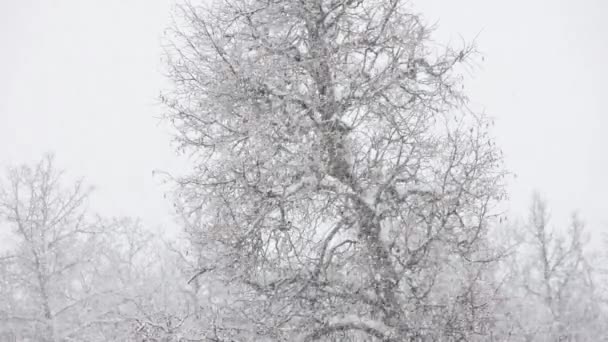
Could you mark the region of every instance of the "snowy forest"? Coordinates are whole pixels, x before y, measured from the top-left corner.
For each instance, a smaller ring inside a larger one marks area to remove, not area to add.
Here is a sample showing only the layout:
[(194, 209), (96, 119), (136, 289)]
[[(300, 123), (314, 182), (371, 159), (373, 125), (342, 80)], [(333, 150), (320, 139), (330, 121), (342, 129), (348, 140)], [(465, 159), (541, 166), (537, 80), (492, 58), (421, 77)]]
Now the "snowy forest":
[(72, 180), (51, 154), (40, 157), (39, 163), (11, 166), (0, 175), (0, 227), (14, 243), (0, 256), (0, 341), (68, 342), (73, 341), (243, 342), (248, 341), (342, 342), (511, 341), (608, 341), (608, 244), (590, 232), (574, 211), (569, 222), (551, 221), (551, 205), (538, 193), (531, 194), (528, 213), (523, 217), (508, 217), (507, 179), (512, 176), (492, 132), (492, 118), (469, 108), (462, 77), (479, 56), (474, 42), (443, 47), (433, 42), (433, 30), (406, 0), (211, 0), (180, 5), (174, 10), (175, 25), (168, 29), (164, 60), (172, 88), (161, 96), (165, 114), (162, 121), (171, 126), (177, 154), (187, 157), (189, 172), (169, 177), (174, 211), (168, 213), (180, 228), (179, 234), (161, 234), (145, 227), (137, 217), (104, 217), (88, 204), (94, 190), (85, 178)]

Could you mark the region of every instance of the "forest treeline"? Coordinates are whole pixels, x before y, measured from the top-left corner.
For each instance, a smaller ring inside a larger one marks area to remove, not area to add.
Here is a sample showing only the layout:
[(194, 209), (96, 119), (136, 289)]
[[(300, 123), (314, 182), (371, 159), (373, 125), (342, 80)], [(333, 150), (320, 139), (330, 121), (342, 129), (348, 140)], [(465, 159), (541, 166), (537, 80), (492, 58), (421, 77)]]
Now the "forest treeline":
[[(376, 303), (366, 303), (364, 295), (331, 283), (309, 284), (310, 279), (280, 277), (266, 278), (253, 271), (256, 280), (242, 280), (227, 269), (253, 265), (253, 259), (239, 266), (237, 259), (226, 259), (223, 264), (210, 264), (215, 252), (206, 248), (200, 227), (184, 224), (184, 233), (171, 239), (152, 233), (133, 218), (103, 218), (93, 214), (87, 206), (90, 190), (82, 181), (68, 182), (54, 163), (51, 155), (34, 165), (23, 165), (9, 169), (5, 175), (0, 198), (1, 228), (10, 230), (12, 244), (0, 257), (0, 341), (255, 341), (296, 340), (296, 336), (311, 336), (303, 340), (338, 341), (408, 340), (395, 337), (382, 337), (390, 330), (380, 321), (375, 321), (381, 314), (359, 309), (362, 305), (380, 306)], [(490, 233), (492, 252), (482, 259), (469, 259), (471, 269), (460, 270), (446, 269), (444, 274), (429, 274), (429, 283), (421, 294), (410, 287), (414, 309), (433, 310), (434, 320), (420, 322), (416, 328), (438, 336), (431, 338), (419, 336), (410, 341), (476, 340), (485, 341), (599, 341), (606, 337), (607, 321), (606, 255), (587, 248), (588, 235), (582, 222), (575, 214), (566, 226), (550, 224), (548, 204), (538, 195), (534, 195), (527, 219), (497, 223)], [(299, 293), (281, 299), (289, 308), (271, 306), (281, 287), (288, 285), (302, 291), (309, 286), (323, 286), (314, 300), (324, 315), (335, 315), (343, 320), (341, 328), (331, 331), (313, 327), (286, 328), (291, 320), (298, 320)], [(437, 308), (414, 308), (423, 300), (429, 300), (432, 289), (444, 296), (433, 300)], [(439, 272), (444, 261), (439, 255), (430, 255), (420, 263), (438, 263), (432, 271)], [(366, 261), (351, 255), (344, 262), (353, 263), (352, 267), (365, 267)], [(351, 277), (358, 282), (365, 272), (340, 275), (324, 274), (328, 277)], [(320, 246), (340, 254), (341, 243)], [(289, 248), (274, 242), (264, 248)], [(333, 296), (351, 298), (343, 303), (333, 300)], [(277, 322), (269, 318), (276, 315), (285, 320)], [(277, 332), (294, 335), (279, 338)]]
[(165, 121), (172, 125), (178, 153), (187, 155), (192, 169), (183, 176), (172, 178), (175, 221), (182, 230), (177, 238), (155, 235), (135, 218), (103, 218), (87, 205), (92, 189), (83, 181), (69, 181), (50, 155), (33, 165), (17, 165), (8, 169), (0, 181), (0, 228), (7, 231), (13, 244), (0, 258), (0, 341), (207, 341), (212, 342), (273, 341), (397, 342), (402, 341), (598, 341), (608, 339), (606, 255), (588, 249), (589, 235), (582, 220), (574, 214), (568, 223), (551, 222), (549, 205), (538, 194), (532, 197), (527, 218), (507, 218), (500, 210), (508, 196), (502, 152), (491, 134), (492, 120), (468, 108), (461, 75), (475, 66), (475, 45), (443, 46), (432, 41), (432, 28), (403, 0), (215, 0), (175, 7), (175, 24), (167, 33), (165, 61), (172, 88), (161, 96), (166, 109)]

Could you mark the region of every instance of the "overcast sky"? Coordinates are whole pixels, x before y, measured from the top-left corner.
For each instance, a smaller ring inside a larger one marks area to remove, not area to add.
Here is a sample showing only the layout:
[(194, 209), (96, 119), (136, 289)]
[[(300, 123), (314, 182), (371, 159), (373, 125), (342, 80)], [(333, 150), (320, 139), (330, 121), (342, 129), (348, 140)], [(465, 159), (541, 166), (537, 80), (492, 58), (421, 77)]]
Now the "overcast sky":
[[(55, 152), (58, 164), (68, 170), (71, 176), (83, 176), (97, 188), (91, 206), (103, 214), (140, 216), (148, 226), (171, 226), (170, 203), (163, 199), (163, 188), (151, 173), (155, 169), (177, 172), (184, 169), (184, 163), (175, 157), (167, 129), (156, 119), (162, 110), (157, 97), (167, 84), (161, 72), (161, 35), (168, 24), (172, 0), (5, 0), (0, 2), (0, 165), (37, 161), (44, 152)], [(473, 107), (496, 118), (495, 134), (506, 155), (507, 167), (519, 177), (510, 181), (511, 207), (515, 213), (522, 213), (534, 188), (543, 192), (550, 201), (556, 224), (565, 219), (571, 210), (578, 209), (594, 231), (608, 230), (608, 152), (608, 117), (607, 86), (608, 74), (608, 22), (603, 18), (608, 11), (605, 0), (522, 0), (500, 1), (476, 0), (419, 0), (413, 5), (430, 22), (438, 22), (437, 40), (441, 42), (470, 40), (477, 36), (477, 45), (484, 56), (466, 84)]]

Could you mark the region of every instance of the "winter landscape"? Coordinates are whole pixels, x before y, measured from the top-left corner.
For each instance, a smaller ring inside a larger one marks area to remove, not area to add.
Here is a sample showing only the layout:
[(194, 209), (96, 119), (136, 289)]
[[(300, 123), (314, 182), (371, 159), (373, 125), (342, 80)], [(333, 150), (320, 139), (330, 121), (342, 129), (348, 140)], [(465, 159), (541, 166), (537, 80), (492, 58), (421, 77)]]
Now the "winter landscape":
[[(597, 19), (608, 7), (599, 1), (547, 2), (552, 8), (514, 2), (504, 14), (474, 0), (464, 2), (387, 0), (207, 0), (184, 2), (154, 1), (32, 1), (1, 3), (4, 80), (0, 80), (0, 145), (0, 341), (66, 342), (70, 341), (259, 342), (594, 341), (608, 341), (608, 263), (605, 202), (608, 140), (600, 134), (607, 108), (600, 97), (606, 86), (594, 80), (607, 75), (608, 40)], [(520, 11), (547, 14), (531, 18), (509, 16)], [(545, 33), (517, 31), (518, 22)], [(582, 38), (554, 33), (565, 26)]]

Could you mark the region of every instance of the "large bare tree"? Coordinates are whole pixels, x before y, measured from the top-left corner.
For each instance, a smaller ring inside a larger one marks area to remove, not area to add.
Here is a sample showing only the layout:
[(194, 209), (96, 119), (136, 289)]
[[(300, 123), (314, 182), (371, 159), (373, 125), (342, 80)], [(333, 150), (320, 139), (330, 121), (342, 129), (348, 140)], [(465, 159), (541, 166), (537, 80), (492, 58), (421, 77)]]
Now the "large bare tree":
[(491, 325), (492, 290), (487, 275), (496, 256), (484, 241), (495, 203), (503, 197), (501, 154), (488, 134), (489, 120), (468, 110), (459, 72), (471, 57), (472, 47), (442, 48), (430, 41), (431, 29), (401, 0), (219, 0), (184, 5), (176, 12), (177, 24), (168, 51), (169, 73), (176, 87), (163, 97), (170, 109), (167, 117), (174, 124), (181, 150), (190, 155), (196, 166), (190, 175), (179, 179), (178, 206), (193, 242), (199, 245), (199, 271), (192, 274), (203, 282), (225, 284), (221, 290), (215, 289), (217, 323), (208, 329), (211, 340), (293, 341), (338, 340), (418, 341), (483, 339)]

